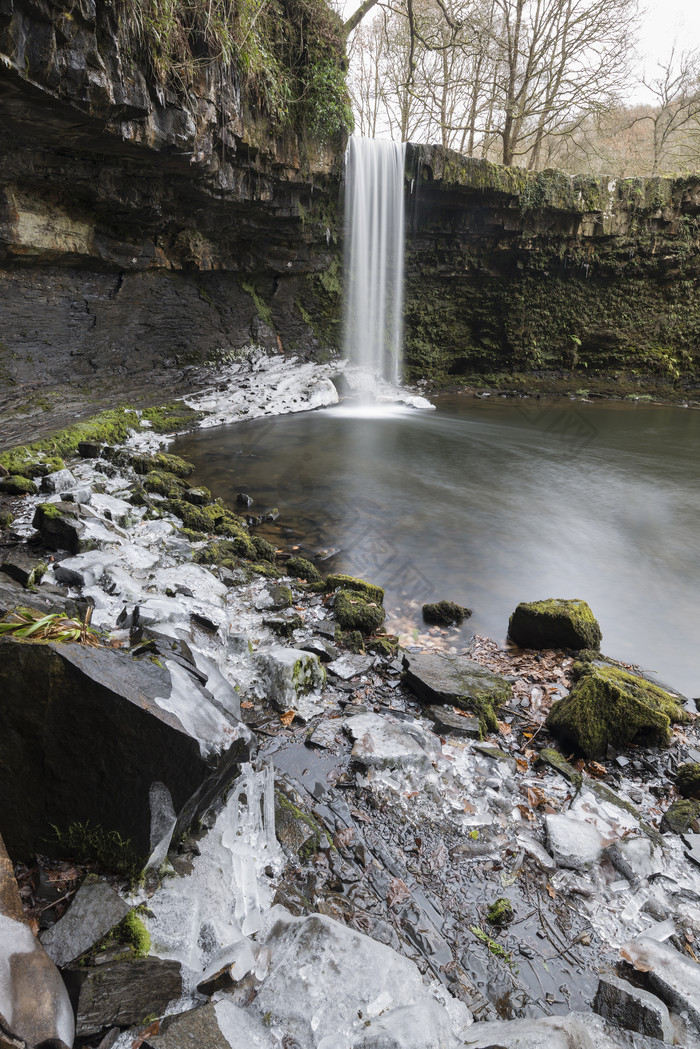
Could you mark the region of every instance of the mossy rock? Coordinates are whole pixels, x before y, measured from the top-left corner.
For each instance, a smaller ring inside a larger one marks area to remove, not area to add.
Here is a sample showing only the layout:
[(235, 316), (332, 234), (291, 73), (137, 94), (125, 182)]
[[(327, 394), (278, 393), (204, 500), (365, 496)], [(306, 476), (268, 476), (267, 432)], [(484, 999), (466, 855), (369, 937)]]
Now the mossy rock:
[(36, 494), (38, 490), (33, 480), (21, 475), (9, 475), (0, 479), (0, 492), (9, 495), (21, 495)]
[(270, 590), (270, 596), (273, 603), (271, 607), (275, 610), (281, 610), (290, 607), (293, 602), (293, 595), (290, 588), (282, 585), (275, 585)]
[(690, 717), (673, 697), (659, 687), (640, 677), (616, 667), (591, 664), (580, 664), (584, 669), (577, 683), (568, 696), (553, 705), (546, 722), (549, 730), (571, 748), (589, 758), (605, 757), (608, 746), (620, 748), (633, 743), (661, 746), (668, 746), (671, 740), (671, 723), (688, 723)]
[(243, 555), (252, 559), (256, 558), (255, 548), (250, 540), (246, 526), (242, 519), (222, 505), (215, 503), (203, 507), (193, 505), (182, 499), (171, 499), (164, 500), (162, 507), (180, 519), (186, 527), (194, 531), (210, 534), (215, 534), (231, 537), (242, 537), (248, 540), (250, 553)]
[(577, 599), (548, 599), (548, 600), (519, 604), (509, 620), (509, 637), (521, 647), (538, 649), (553, 648), (582, 649), (599, 649), (602, 635), (599, 625), (587, 603)]
[(189, 477), (194, 471), (194, 465), (178, 456), (162, 452), (153, 455), (139, 454), (131, 456), (130, 463), (137, 474), (145, 474), (155, 471), (163, 471), (181, 478)]
[(300, 557), (290, 557), (285, 564), (285, 572), (287, 575), (305, 580), (310, 583), (323, 583), (323, 578), (317, 568), (309, 561)]
[(687, 832), (700, 833), (700, 800), (684, 799), (675, 802), (671, 805), (662, 818), (660, 826), (661, 831), (674, 833), (679, 835)]
[(179, 499), (186, 498), (185, 494), (187, 489), (187, 484), (174, 474), (161, 470), (152, 470), (143, 477), (142, 484), (144, 490), (153, 494), (157, 494), (170, 499)]
[(367, 641), (366, 646), (367, 650), (388, 658), (396, 656), (399, 645), (399, 636), (386, 634), (374, 637)]
[(65, 464), (62, 458), (56, 456), (34, 455), (25, 447), (23, 446), (0, 454), (0, 463), (7, 469), (9, 474), (34, 479), (42, 477), (65, 468)]
[(432, 624), (449, 626), (455, 623), (459, 624), (466, 618), (472, 616), (472, 610), (466, 607), (450, 601), (444, 600), (436, 603), (427, 603), (422, 606), (422, 612), (424, 620), (428, 623)]
[(512, 903), (508, 898), (500, 897), (489, 906), (487, 912), (487, 920), (492, 924), (499, 926), (505, 926), (513, 920), (514, 914)]
[(359, 590), (339, 590), (335, 596), (334, 613), (336, 619), (343, 631), (359, 631), (365, 635), (375, 634), (386, 618), (386, 614), (382, 605), (373, 599), (369, 601)]
[(0, 513), (0, 529), (6, 530), (10, 528), (14, 520), (14, 515), (8, 511), (4, 511)]
[(355, 591), (364, 595), (371, 601), (382, 606), (384, 599), (384, 589), (359, 578), (341, 574), (332, 574), (327, 577), (326, 582), (326, 589), (333, 590), (340, 588), (347, 591)]
[(208, 565), (213, 564), (232, 569), (238, 567), (240, 559), (257, 560), (257, 553), (250, 536), (244, 534), (236, 536), (232, 539), (225, 539), (209, 543), (206, 547), (194, 552), (193, 559), (196, 563)]
[(680, 794), (685, 798), (700, 799), (700, 763), (685, 763), (679, 767), (675, 780), (676, 787)]
[(267, 561), (273, 564), (276, 562), (276, 549), (274, 545), (260, 536), (252, 536), (252, 542), (255, 549), (258, 560)]

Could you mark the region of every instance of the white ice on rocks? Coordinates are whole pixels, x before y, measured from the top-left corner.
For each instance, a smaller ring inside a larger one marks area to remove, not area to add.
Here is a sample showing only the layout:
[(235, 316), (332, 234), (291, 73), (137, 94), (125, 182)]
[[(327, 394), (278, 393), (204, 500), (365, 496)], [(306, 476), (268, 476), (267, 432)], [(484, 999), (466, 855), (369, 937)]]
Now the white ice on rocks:
[(173, 567), (159, 570), (154, 579), (160, 590), (171, 590), (177, 594), (181, 594), (185, 596), (196, 596), (199, 601), (206, 603), (211, 603), (221, 606), (227, 594), (227, 587), (219, 580), (204, 566), (193, 563), (183, 563)]
[(94, 550), (66, 558), (53, 566), (53, 576), (57, 582), (70, 587), (75, 586), (81, 587), (94, 585), (100, 582), (105, 574), (106, 569), (119, 559), (120, 555), (117, 551)]
[(580, 871), (587, 869), (598, 863), (601, 858), (604, 840), (600, 832), (592, 824), (560, 814), (548, 814), (545, 818), (545, 823), (548, 845), (558, 866)]
[(428, 748), (416, 739), (414, 734), (410, 733), (403, 724), (398, 723), (387, 717), (371, 713), (361, 713), (347, 719), (343, 722), (343, 728), (355, 740), (352, 752), (352, 758), (364, 765), (382, 768), (417, 768), (427, 770), (432, 767), (432, 757)]
[(306, 1049), (354, 1049), (383, 1045), (399, 1049), (457, 1049), (472, 1018), (465, 1006), (452, 1020), (446, 1008), (431, 995), (414, 963), (387, 946), (320, 913), (295, 919), (280, 907), (271, 910), (265, 926), (270, 929), (266, 942), (272, 953), (270, 969), (251, 1008), (261, 1015), (269, 1014), (272, 1032), (295, 1040)]
[(325, 671), (317, 656), (311, 653), (279, 645), (275, 645), (256, 654), (255, 661), (263, 680), (263, 685), (270, 700), (283, 711), (294, 710), (307, 716), (314, 712), (320, 712), (323, 706), (313, 702), (312, 696), (318, 697), (320, 690), (325, 683), (326, 677)]
[(671, 947), (646, 937), (642, 937), (624, 945), (620, 953), (623, 959), (629, 962), (639, 971), (646, 974), (652, 990), (670, 1006), (681, 1013), (686, 1012), (696, 1028), (700, 1033), (700, 964), (682, 955)]
[[(17, 1015), (17, 1002), (20, 992), (26, 992), (20, 996), (26, 1000), (26, 993), (30, 988), (16, 986), (17, 974), (24, 967), (16, 962), (16, 956), (33, 954), (37, 952), (44, 953), (44, 949), (38, 942), (28, 925), (0, 913), (0, 1014), (8, 1023), (10, 1030), (20, 1021)], [(55, 981), (41, 980), (43, 965), (37, 983), (43, 983), (44, 1007), (54, 1012), (53, 1025), (55, 1033), (68, 1046), (72, 1046), (75, 1028), (73, 1012), (68, 995), (56, 969)], [(41, 1023), (49, 1026), (48, 1016), (44, 1016)]]
[(149, 915), (144, 918), (152, 938), (152, 950), (158, 957), (180, 960), (187, 991), (192, 992), (200, 981), (232, 961), (240, 964), (248, 949), (257, 963), (258, 947), (247, 939), (261, 926), (262, 915), (270, 903), (270, 887), (263, 873), (268, 865), (279, 869), (282, 858), (274, 830), (274, 772), (270, 765), (258, 771), (246, 765), (212, 827), (199, 843), (200, 854), (193, 859), (193, 868), (189, 876), (168, 878), (148, 901)]
[(235, 729), (231, 719), (225, 716), (219, 709), (206, 699), (196, 687), (191, 676), (178, 664), (171, 660), (165, 660), (165, 665), (170, 675), (171, 689), (167, 696), (157, 696), (153, 698), (159, 707), (175, 716), (189, 735), (197, 739), (203, 758), (220, 753), (228, 747), (235, 736)]

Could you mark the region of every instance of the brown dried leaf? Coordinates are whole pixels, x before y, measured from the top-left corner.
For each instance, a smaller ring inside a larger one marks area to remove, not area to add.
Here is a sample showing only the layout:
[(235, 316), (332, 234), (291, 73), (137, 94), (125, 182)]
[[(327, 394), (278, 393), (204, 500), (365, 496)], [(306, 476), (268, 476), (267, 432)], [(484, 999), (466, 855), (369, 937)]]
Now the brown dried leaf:
[(399, 878), (392, 878), (387, 891), (387, 903), (392, 908), (397, 906), (409, 899), (411, 895), (410, 891), (403, 880)]
[(350, 827), (339, 831), (334, 835), (333, 840), (337, 848), (347, 847), (352, 842), (355, 833), (354, 828)]
[(552, 886), (548, 884), (547, 886), (547, 890), (548, 894), (552, 899), (556, 899), (556, 892)]
[(282, 714), (279, 719), (282, 724), (287, 728), (293, 722), (295, 715), (295, 711), (289, 710)]
[(448, 858), (448, 852), (444, 843), (440, 843), (430, 856), (428, 858), (428, 862), (431, 870), (436, 870), (445, 866)]

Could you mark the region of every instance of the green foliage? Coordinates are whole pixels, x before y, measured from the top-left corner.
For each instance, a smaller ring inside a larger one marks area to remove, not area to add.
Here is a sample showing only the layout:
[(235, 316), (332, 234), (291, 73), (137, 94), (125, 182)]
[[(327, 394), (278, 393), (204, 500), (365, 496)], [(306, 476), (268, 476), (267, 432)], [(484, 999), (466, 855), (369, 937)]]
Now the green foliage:
[(123, 839), (117, 830), (106, 831), (100, 826), (92, 826), (89, 821), (81, 822), (72, 822), (64, 832), (52, 824), (57, 846), (64, 854), (82, 862), (95, 863), (107, 871), (120, 874), (128, 878), (132, 883), (137, 881), (141, 870), (141, 866), (131, 844), (130, 839)]
[(246, 102), (269, 119), (275, 131), (293, 130), (323, 140), (351, 131), (353, 120), (345, 81), (343, 23), (324, 0), (130, 0), (119, 0), (118, 10), (121, 32), (128, 49), (141, 61), (146, 60), (156, 80), (183, 93), (214, 63), (219, 64), (236, 84), (241, 84)]

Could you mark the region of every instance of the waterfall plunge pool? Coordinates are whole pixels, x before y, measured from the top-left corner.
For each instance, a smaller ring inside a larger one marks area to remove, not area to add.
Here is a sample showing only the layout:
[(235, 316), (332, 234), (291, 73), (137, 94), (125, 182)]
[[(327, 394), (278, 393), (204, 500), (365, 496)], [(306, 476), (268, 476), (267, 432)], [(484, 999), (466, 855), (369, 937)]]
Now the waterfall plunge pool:
[(472, 632), (504, 641), (509, 616), (518, 602), (553, 597), (577, 597), (587, 600), (602, 626), (604, 653), (639, 665), (691, 698), (700, 695), (700, 411), (612, 402), (599, 403), (484, 400), (440, 395), (435, 412), (338, 408), (257, 420), (192, 434), (178, 441), (172, 450), (196, 463), (196, 480), (233, 507), (238, 491), (254, 498), (251, 514), (279, 506), (279, 520), (256, 529), (280, 547), (309, 557), (336, 552), (321, 568), (363, 576), (386, 587), (387, 628), (415, 638), (426, 630), (419, 608), (423, 602), (446, 598), (471, 607), (475, 614), (447, 639), (461, 649)]

